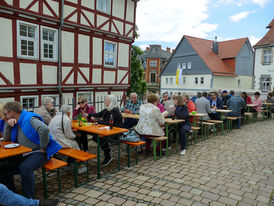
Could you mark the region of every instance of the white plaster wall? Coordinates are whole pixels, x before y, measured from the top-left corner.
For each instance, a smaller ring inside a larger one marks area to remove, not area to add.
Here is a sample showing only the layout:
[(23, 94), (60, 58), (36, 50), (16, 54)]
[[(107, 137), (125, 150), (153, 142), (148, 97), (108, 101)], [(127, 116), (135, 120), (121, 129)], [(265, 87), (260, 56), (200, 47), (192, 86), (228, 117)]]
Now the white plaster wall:
[[(87, 79), (88, 81), (89, 79), (89, 68), (80, 68), (80, 69), (84, 75)], [(78, 73), (78, 84), (86, 84), (87, 83), (79, 72)]]
[(6, 103), (7, 102), (14, 101), (16, 99), (12, 98), (0, 98), (0, 102)]
[(90, 52), (90, 41), (89, 36), (85, 35), (83, 35), (79, 34), (79, 38), (78, 55), (79, 63), (84, 63), (89, 64), (90, 62), (89, 58)]
[[(248, 76), (229, 77), (223, 76), (214, 76), (213, 81), (213, 88), (217, 89), (221, 89), (222, 90), (224, 89), (228, 90), (233, 89), (238, 90), (236, 89), (243, 90), (251, 90), (252, 88), (252, 77)], [(240, 78), (240, 86), (238, 86), (238, 81)]]
[(27, 84), (37, 84), (37, 68), (36, 70), (37, 65), (36, 64), (32, 64), (20, 63), (20, 75), (21, 83), (22, 85)]
[(128, 67), (129, 65), (128, 66), (129, 62), (129, 46), (128, 44), (120, 43), (119, 44), (118, 59), (118, 66), (124, 67)]
[(10, 5), (13, 5), (13, 0), (5, 0), (6, 3)]
[(134, 21), (134, 2), (132, 1), (127, 1), (127, 7), (126, 16), (126, 20), (133, 23)]
[(104, 83), (107, 84), (114, 84), (115, 82), (115, 72), (109, 71), (104, 71)]
[(103, 70), (99, 69), (93, 69), (92, 72), (92, 84), (101, 84), (101, 71)]
[[(67, 76), (70, 71), (71, 71), (71, 67), (62, 67), (62, 81), (64, 81), (64, 80)], [(66, 84), (73, 84), (74, 82), (74, 73), (72, 73), (72, 74), (66, 82)]]
[(102, 65), (102, 39), (98, 38), (95, 38), (94, 36), (93, 41), (93, 64), (100, 65)]
[(54, 66), (43, 65), (42, 70), (42, 78), (43, 84), (57, 84), (57, 68), (58, 67)]
[(84, 6), (91, 9), (94, 9), (94, 0), (81, 0), (82, 7), (83, 6)]
[(123, 23), (119, 21), (115, 20), (112, 21), (115, 23), (115, 24), (117, 28), (121, 35), (122, 33), (123, 35)]
[(128, 33), (130, 29), (132, 29), (133, 26), (129, 24), (126, 24), (125, 29), (125, 34), (127, 34)]
[[(105, 97), (106, 96), (108, 95), (108, 92), (96, 92), (95, 95), (95, 101), (98, 102), (102, 100), (103, 102)], [(105, 107), (104, 103), (96, 103), (95, 106), (96, 112), (99, 112), (105, 108)]]
[(27, 6), (28, 7), (29, 4), (32, 3), (33, 0), (22, 0), (24, 1), (19, 1), (19, 7), (23, 8), (24, 10)]
[[(51, 0), (47, 0), (48, 3), (57, 16), (59, 16), (59, 2), (58, 2)], [(44, 4), (43, 9), (44, 14), (51, 15), (49, 16), (54, 16), (45, 5), (44, 3), (43, 6)]]
[(123, 19), (124, 18), (124, 14), (125, 0), (114, 0), (113, 3), (113, 16)]
[[(13, 85), (14, 83), (14, 79), (13, 64), (12, 62), (0, 62), (0, 71)], [(2, 79), (1, 77), (0, 79), (0, 85), (6, 85), (6, 84)]]
[[(71, 6), (65, 5), (64, 6), (64, 18), (65, 18), (72, 13), (75, 9), (76, 8)], [(77, 20), (77, 11), (73, 16), (68, 19), (71, 21), (76, 22)]]
[[(108, 20), (108, 18), (100, 15), (97, 15), (97, 25), (98, 27), (102, 24)], [(107, 25), (110, 23), (105, 24)]]
[(74, 63), (74, 33), (70, 32), (62, 31), (62, 62)]
[[(128, 71), (122, 70), (118, 70), (118, 74), (117, 78), (118, 84), (120, 82), (123, 77), (124, 77), (127, 72)], [(127, 80), (127, 77), (126, 78)]]
[(12, 21), (8, 19), (0, 17), (0, 26), (1, 30), (0, 35), (0, 56), (7, 57), (12, 57), (12, 45), (13, 47), (12, 40)]
[[(82, 11), (86, 16), (92, 25), (94, 25), (94, 13), (86, 11), (87, 10), (82, 10)], [(84, 24), (89, 26), (89, 24), (83, 16), (82, 14), (81, 19), (81, 24)]]
[(63, 104), (72, 104), (73, 93), (63, 93)]

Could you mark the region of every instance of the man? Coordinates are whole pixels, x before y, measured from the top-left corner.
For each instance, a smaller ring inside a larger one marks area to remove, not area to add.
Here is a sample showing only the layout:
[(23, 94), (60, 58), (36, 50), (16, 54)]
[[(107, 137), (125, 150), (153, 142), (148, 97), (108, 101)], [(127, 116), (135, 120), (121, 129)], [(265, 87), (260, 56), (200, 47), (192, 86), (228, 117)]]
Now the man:
[(161, 104), (165, 106), (165, 102), (169, 100), (169, 96), (167, 92), (163, 93), (163, 100), (162, 98)]
[(211, 96), (210, 103), (211, 108), (213, 108), (213, 112), (210, 114), (209, 115), (212, 120), (220, 120), (220, 117), (219, 113), (218, 113), (214, 110), (218, 109), (222, 109), (223, 107), (223, 103), (222, 101), (218, 96), (217, 92), (211, 92)]
[[(211, 108), (210, 107), (210, 103), (208, 99), (207, 101), (207, 92), (203, 92), (201, 98), (196, 99), (195, 103), (196, 107), (198, 113), (211, 114), (212, 112)], [(202, 120), (208, 120), (209, 118), (208, 114), (207, 116), (202, 117)]]
[(197, 93), (196, 97), (195, 95), (190, 99), (194, 104), (196, 100), (196, 99), (200, 98), (202, 95), (202, 93), (201, 92), (197, 92)]
[[(32, 149), (32, 152), (16, 158), (17, 163), (15, 168), (11, 165), (12, 169), (18, 169), (22, 179), (22, 186), (23, 192), (25, 197), (29, 198), (33, 198), (34, 194), (34, 186), (35, 182), (34, 171), (39, 168), (44, 164), (57, 152), (62, 148), (57, 142), (53, 140), (49, 132), (48, 126), (44, 123), (42, 118), (38, 115), (34, 113), (23, 110), (19, 102), (9, 102), (5, 104), (3, 109), (4, 113), (7, 118), (7, 122), (5, 126), (4, 133), (4, 140), (7, 141), (16, 142), (22, 145)], [(1, 168), (1, 175), (5, 176), (9, 181), (7, 186), (14, 190), (15, 188), (12, 175), (14, 174), (10, 172), (10, 166), (5, 166)]]
[(231, 96), (229, 95), (228, 94), (227, 90), (223, 90), (222, 95), (222, 99), (223, 105), (227, 105), (227, 101), (229, 100)]
[[(122, 110), (122, 112), (132, 114), (138, 114), (141, 103), (138, 99), (138, 97), (136, 93), (131, 93), (130, 95), (130, 99), (127, 103)], [(124, 121), (124, 128), (128, 129), (134, 127), (136, 124), (137, 126), (138, 120), (136, 119), (130, 118), (126, 118)]]
[(44, 97), (42, 102), (42, 106), (38, 108), (35, 109), (34, 112), (35, 113), (42, 117), (46, 125), (49, 125), (50, 122), (55, 115), (56, 113), (54, 106), (54, 99), (50, 97)]
[[(230, 110), (232, 110), (232, 112), (228, 113), (228, 116), (240, 117), (241, 116), (241, 112), (242, 108), (246, 109), (246, 105), (244, 100), (241, 96), (241, 92), (239, 91), (237, 91), (235, 95), (233, 97), (228, 100), (227, 105)], [(237, 128), (240, 129), (241, 125), (241, 120), (239, 119), (237, 119)]]
[[(193, 112), (191, 111), (196, 111), (196, 107), (192, 100), (189, 99), (189, 95), (184, 95), (184, 101), (186, 104), (188, 108), (189, 113)], [(194, 117), (190, 117), (190, 122), (193, 123), (194, 121)]]

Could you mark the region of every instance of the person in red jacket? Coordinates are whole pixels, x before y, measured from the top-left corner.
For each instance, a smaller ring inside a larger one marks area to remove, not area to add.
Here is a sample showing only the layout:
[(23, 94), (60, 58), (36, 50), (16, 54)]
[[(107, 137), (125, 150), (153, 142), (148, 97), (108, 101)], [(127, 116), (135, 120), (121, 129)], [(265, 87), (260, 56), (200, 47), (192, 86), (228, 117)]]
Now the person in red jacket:
[[(184, 100), (188, 108), (190, 114), (192, 111), (197, 111), (196, 108), (196, 107), (192, 100), (190, 100), (188, 95), (185, 95), (185, 99)], [(193, 123), (194, 121), (194, 117), (190, 117), (190, 122)]]
[(250, 96), (248, 96), (246, 92), (242, 92), (242, 97), (245, 101), (246, 104), (251, 104), (252, 102), (252, 100)]

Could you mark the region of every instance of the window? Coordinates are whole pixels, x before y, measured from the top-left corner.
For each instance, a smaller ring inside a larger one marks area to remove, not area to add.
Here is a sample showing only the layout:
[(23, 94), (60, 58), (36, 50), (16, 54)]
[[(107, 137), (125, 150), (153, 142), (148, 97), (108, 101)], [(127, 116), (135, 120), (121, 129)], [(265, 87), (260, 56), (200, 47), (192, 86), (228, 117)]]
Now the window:
[(266, 48), (265, 50), (264, 48), (263, 55), (263, 63), (264, 65), (268, 65), (271, 64), (272, 60), (271, 62), (272, 58), (272, 53), (271, 48)]
[(195, 84), (198, 84), (198, 77), (195, 77)]
[(110, 0), (97, 0), (97, 10), (101, 11), (102, 12), (108, 13), (109, 15), (110, 11)]
[(172, 90), (171, 92), (170, 90), (170, 96), (174, 95), (173, 94)]
[(184, 63), (186, 62), (182, 63), (182, 69), (186, 69), (186, 63)]
[(181, 69), (181, 63), (177, 63), (177, 69)]
[(77, 102), (79, 97), (86, 97), (87, 98), (87, 102), (93, 104), (93, 92), (78, 92), (77, 94), (77, 98), (76, 102)]
[(17, 48), (18, 56), (20, 57), (24, 57), (32, 59), (37, 59), (38, 57), (38, 26), (36, 25), (20, 21), (18, 21), (17, 26), (17, 42), (18, 46)]
[(116, 45), (115, 43), (105, 42), (104, 49), (104, 66), (109, 67), (115, 67), (116, 65)]
[(49, 28), (43, 27), (42, 26), (41, 33), (41, 59), (46, 60), (50, 60), (57, 61), (57, 44), (58, 46), (57, 37), (57, 30)]
[(241, 80), (239, 79), (238, 79), (238, 86), (239, 88), (241, 84)]
[(170, 83), (172, 86), (173, 82), (173, 78), (170, 78)]
[(156, 82), (156, 74), (154, 73), (150, 73), (150, 82), (154, 82), (152, 83)]
[(261, 84), (261, 86), (260, 90), (263, 91), (267, 91), (271, 90), (271, 79), (270, 75), (263, 75), (265, 76), (261, 76), (260, 80), (261, 82), (260, 86)]
[(168, 78), (164, 79), (166, 80), (166, 84), (168, 84)]
[(38, 107), (38, 96), (21, 96), (20, 98), (23, 109), (27, 110), (28, 111), (34, 111), (34, 108)]
[(150, 68), (157, 68), (157, 60), (150, 60), (149, 63)]
[(54, 99), (54, 105), (57, 106), (61, 106), (59, 103), (59, 95), (43, 95), (41, 96), (43, 101), (44, 96), (45, 97), (50, 97)]
[(181, 95), (181, 92), (178, 92), (178, 95)]
[[(201, 77), (200, 82), (202, 84), (204, 84), (204, 77)], [(195, 81), (196, 81), (196, 80), (195, 79)], [(198, 85), (198, 82), (197, 83)]]
[(186, 77), (183, 77), (183, 84), (186, 84)]
[(191, 69), (191, 62), (188, 62), (187, 65), (187, 69)]

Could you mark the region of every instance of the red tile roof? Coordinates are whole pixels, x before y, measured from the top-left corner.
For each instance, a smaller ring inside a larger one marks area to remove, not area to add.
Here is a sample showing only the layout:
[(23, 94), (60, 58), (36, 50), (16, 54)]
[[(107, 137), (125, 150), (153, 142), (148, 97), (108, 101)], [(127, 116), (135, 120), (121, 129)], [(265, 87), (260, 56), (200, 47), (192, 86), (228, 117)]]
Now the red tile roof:
[(248, 39), (247, 37), (245, 38), (231, 40), (220, 42), (219, 43), (219, 54), (221, 59), (230, 58), (235, 58), (237, 56), (244, 44)]
[(270, 44), (274, 44), (274, 19), (272, 19), (272, 20), (268, 26), (265, 28), (269, 28), (269, 30), (261, 40), (258, 40), (260, 41), (256, 43), (254, 47), (266, 45)]

